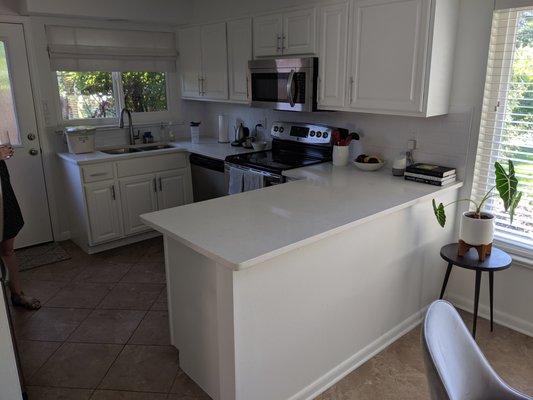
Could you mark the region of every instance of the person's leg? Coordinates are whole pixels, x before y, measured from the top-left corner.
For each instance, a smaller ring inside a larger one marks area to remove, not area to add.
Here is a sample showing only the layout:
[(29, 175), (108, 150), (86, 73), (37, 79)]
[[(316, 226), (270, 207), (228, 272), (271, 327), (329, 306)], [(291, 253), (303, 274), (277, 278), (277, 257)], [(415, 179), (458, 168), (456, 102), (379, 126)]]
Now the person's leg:
[(18, 265), (15, 254), (14, 249), (14, 238), (1, 242), (0, 247), (0, 255), (9, 273), (9, 284), (11, 293), (19, 294), (20, 295), (22, 291), (20, 284), (20, 280), (19, 276)]

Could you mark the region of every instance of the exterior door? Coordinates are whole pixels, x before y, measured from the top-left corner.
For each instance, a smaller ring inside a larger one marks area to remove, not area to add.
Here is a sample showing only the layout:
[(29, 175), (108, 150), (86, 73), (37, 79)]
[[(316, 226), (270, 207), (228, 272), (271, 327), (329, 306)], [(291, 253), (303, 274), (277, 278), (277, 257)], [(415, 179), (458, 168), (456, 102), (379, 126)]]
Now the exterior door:
[(120, 206), (114, 181), (103, 181), (89, 184), (85, 186), (85, 193), (87, 205), (90, 229), (91, 245), (116, 239), (122, 237), (122, 231), (120, 221)]
[(171, 171), (159, 173), (157, 178), (159, 187), (158, 196), (158, 205), (160, 210), (180, 206), (192, 202), (190, 190), (189, 175), (188, 170), (184, 171)]
[(142, 214), (157, 211), (157, 182), (154, 174), (135, 177), (120, 179), (120, 187), (124, 224), (125, 235), (131, 235), (147, 231), (151, 229), (142, 222), (139, 217)]
[(30, 76), (24, 36), (23, 25), (14, 23), (0, 23), (0, 130), (2, 134), (8, 132), (11, 144), (15, 149), (14, 157), (6, 161), (11, 177), (11, 181), (24, 217), (25, 225), (15, 241), (16, 247), (24, 247), (46, 242), (53, 240), (43, 169), (32, 91), (30, 83)]

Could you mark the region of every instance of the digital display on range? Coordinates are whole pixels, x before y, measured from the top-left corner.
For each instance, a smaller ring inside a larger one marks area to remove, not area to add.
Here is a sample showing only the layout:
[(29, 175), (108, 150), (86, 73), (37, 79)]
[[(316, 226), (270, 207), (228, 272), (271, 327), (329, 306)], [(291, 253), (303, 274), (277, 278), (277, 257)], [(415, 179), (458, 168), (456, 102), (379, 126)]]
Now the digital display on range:
[(290, 136), (304, 138), (308, 137), (309, 129), (310, 128), (297, 126), (292, 126), (290, 132)]

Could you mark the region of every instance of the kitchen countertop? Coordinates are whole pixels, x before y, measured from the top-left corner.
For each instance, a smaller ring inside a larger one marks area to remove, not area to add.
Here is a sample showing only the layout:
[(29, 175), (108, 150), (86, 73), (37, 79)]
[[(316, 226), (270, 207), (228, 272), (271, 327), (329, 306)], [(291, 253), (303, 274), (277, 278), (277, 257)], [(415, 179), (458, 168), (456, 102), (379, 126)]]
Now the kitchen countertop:
[(144, 157), (177, 152), (181, 151), (193, 153), (221, 160), (225, 160), (226, 157), (230, 155), (246, 153), (255, 151), (252, 149), (246, 149), (242, 147), (235, 147), (228, 144), (218, 143), (217, 138), (202, 138), (199, 143), (194, 144), (189, 140), (178, 140), (167, 144), (173, 147), (166, 149), (154, 150), (150, 151), (121, 154), (108, 154), (101, 151), (97, 151), (89, 153), (80, 154), (62, 153), (58, 153), (59, 157), (69, 162), (80, 165), (104, 162), (113, 161), (130, 158)]
[(377, 172), (366, 172), (358, 170), (353, 166), (335, 167), (328, 163), (287, 171), (285, 175), (296, 180), (284, 184), (141, 215), (142, 219), (146, 224), (223, 265), (236, 270), (242, 270), (286, 252), (311, 243), (422, 201), (427, 201), (441, 192), (459, 189), (463, 184), (459, 182), (440, 187), (412, 182), (391, 175), (389, 167)]

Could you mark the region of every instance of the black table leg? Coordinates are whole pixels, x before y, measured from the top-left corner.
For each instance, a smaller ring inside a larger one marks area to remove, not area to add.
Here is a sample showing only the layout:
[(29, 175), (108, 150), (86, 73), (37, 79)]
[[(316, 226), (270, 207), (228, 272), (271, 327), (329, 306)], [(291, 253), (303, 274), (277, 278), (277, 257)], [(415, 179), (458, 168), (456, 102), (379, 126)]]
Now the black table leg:
[(489, 284), (490, 304), (490, 329), (492, 333), (493, 331), (493, 297), (494, 277), (494, 271), (489, 271)]
[(478, 270), (476, 271), (475, 282), (475, 290), (474, 309), (473, 326), (473, 330), (472, 335), (475, 340), (476, 332), (477, 319), (478, 311), (479, 298), (481, 279), (481, 275), (482, 271)]
[(448, 265), (443, 283), (439, 299), (442, 299), (445, 291), (450, 274), (453, 266), (454, 265), (450, 262)]

